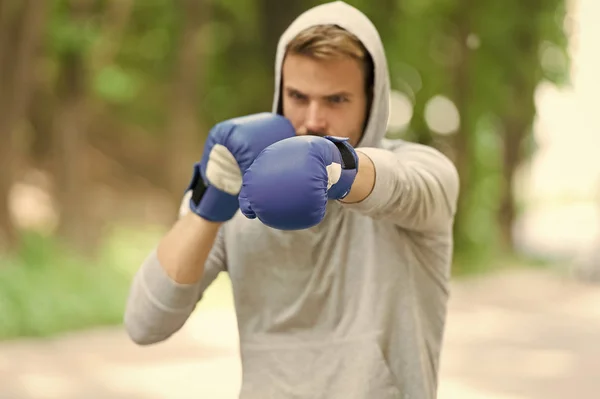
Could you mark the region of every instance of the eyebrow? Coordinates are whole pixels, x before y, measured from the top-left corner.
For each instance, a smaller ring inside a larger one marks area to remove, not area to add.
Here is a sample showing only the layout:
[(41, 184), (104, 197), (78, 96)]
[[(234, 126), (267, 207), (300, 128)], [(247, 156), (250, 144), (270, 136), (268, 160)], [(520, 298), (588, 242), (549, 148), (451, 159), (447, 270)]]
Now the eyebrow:
[[(324, 98), (339, 97), (337, 96), (350, 98), (354, 96), (350, 93), (346, 91), (339, 91), (341, 92), (336, 92), (328, 94), (322, 96), (320, 96)], [(286, 92), (291, 93), (295, 93), (299, 94), (303, 96), (307, 96), (306, 94), (302, 92), (302, 91), (290, 86), (285, 86), (284, 88)]]

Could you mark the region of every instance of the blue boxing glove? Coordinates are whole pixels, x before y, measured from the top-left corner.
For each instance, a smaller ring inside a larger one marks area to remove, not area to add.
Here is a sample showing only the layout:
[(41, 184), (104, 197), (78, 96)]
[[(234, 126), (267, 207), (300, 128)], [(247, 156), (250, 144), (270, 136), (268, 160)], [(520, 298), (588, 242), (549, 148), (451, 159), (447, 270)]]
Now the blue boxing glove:
[(190, 210), (206, 220), (217, 222), (224, 222), (232, 218), (239, 207), (238, 197), (242, 184), (242, 176), (261, 151), (270, 145), (284, 139), (295, 136), (295, 130), (289, 120), (277, 114), (271, 113), (261, 113), (232, 119), (219, 123), (211, 129), (206, 140), (202, 160), (194, 165), (194, 172), (190, 183), (186, 191), (189, 198), (188, 206)]
[(254, 161), (243, 177), (243, 183), (239, 198), (240, 209), (247, 218), (259, 218), (265, 225), (282, 230), (296, 230), (309, 228), (321, 222), (325, 215), (327, 201), (342, 199), (348, 194), (355, 179), (358, 169), (358, 158), (355, 151), (345, 138), (308, 136), (296, 136), (276, 143), (266, 148)]

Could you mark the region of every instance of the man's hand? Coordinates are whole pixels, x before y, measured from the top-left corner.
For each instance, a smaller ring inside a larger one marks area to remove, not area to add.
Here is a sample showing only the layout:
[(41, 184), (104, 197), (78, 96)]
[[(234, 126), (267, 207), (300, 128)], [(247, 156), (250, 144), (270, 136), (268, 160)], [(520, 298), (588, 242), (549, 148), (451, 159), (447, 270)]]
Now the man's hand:
[(242, 176), (261, 151), (270, 145), (284, 139), (295, 136), (295, 130), (287, 118), (271, 113), (260, 113), (224, 121), (214, 126), (209, 133), (201, 162), (195, 164), (192, 178), (187, 191), (191, 193), (189, 204), (191, 211), (208, 221), (215, 222), (224, 222), (232, 218), (239, 207), (238, 196), (242, 183)]
[(276, 143), (266, 148), (256, 159), (245, 173), (239, 199), (241, 211), (247, 218), (257, 218), (267, 225), (282, 230), (293, 230), (309, 228), (321, 222), (325, 214), (327, 201), (343, 199), (350, 191), (358, 170), (358, 156), (346, 139), (330, 137), (296, 136)]

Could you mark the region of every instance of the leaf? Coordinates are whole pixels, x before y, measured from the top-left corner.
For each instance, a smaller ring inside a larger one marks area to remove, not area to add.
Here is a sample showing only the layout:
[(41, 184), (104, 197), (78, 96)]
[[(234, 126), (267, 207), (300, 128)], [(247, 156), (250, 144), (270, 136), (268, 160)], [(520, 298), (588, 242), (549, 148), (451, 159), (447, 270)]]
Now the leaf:
[(95, 78), (93, 84), (94, 91), (97, 95), (106, 100), (113, 103), (127, 103), (136, 98), (140, 90), (141, 82), (132, 74), (125, 71), (117, 65), (111, 65), (102, 69)]

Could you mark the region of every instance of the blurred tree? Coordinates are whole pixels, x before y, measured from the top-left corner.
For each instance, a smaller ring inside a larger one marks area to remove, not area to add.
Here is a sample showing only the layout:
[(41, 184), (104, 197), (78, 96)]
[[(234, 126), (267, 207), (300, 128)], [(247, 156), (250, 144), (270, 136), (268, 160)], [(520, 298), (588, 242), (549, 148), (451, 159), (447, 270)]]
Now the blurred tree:
[[(222, 119), (271, 109), (275, 48), (282, 32), (299, 13), (322, 1), (225, 0), (221, 1), (161, 0), (57, 0), (43, 4), (52, 6), (49, 26), (20, 24), (21, 18), (43, 18), (44, 12), (29, 9), (30, 1), (3, 0), (0, 27), (5, 45), (0, 49), (2, 86), (0, 101), (9, 105), (0, 109), (2, 130), (15, 132), (25, 108), (34, 134), (30, 149), (31, 165), (48, 171), (54, 179), (61, 216), (60, 233), (69, 240), (91, 240), (81, 233), (100, 230), (89, 218), (148, 217), (138, 198), (168, 198), (172, 214), (189, 179), (191, 163), (199, 159), (208, 128)], [(388, 0), (377, 4), (363, 0), (347, 0), (368, 14), (379, 30), (386, 47), (393, 89), (406, 95), (413, 105), (410, 125), (389, 135), (438, 147), (453, 159), (461, 174), (460, 210), (455, 225), (457, 252), (511, 248), (512, 225), (519, 206), (512, 188), (515, 173), (535, 148), (531, 129), (535, 117), (534, 94), (540, 81), (564, 82), (568, 69), (566, 59), (565, 0), (494, 1), (452, 0), (429, 2), (418, 0)], [(431, 100), (438, 95), (452, 100), (461, 122), (456, 129), (440, 132), (431, 122)], [(31, 58), (36, 44), (22, 46), (17, 37), (36, 37), (35, 28), (45, 33), (46, 51), (22, 68), (13, 68), (21, 57), (5, 57), (12, 53)], [(14, 135), (1, 135), (4, 170), (17, 167), (12, 159), (20, 159), (29, 142), (14, 142)], [(2, 173), (0, 200), (2, 231), (11, 232), (6, 201), (15, 173)], [(120, 206), (108, 207), (98, 187), (108, 187)], [(30, 89), (35, 93), (27, 108)]]
[[(515, 204), (514, 179), (518, 167), (533, 154), (533, 122), (536, 116), (535, 93), (539, 84), (544, 80), (559, 84), (564, 82), (568, 74), (567, 49), (567, 34), (565, 28), (565, 0), (539, 0), (524, 2), (514, 0), (502, 3), (492, 2), (480, 2), (468, 8), (473, 14), (471, 31), (465, 43), (471, 45), (471, 66), (469, 75), (471, 98), (468, 102), (468, 116), (461, 110), (462, 128), (460, 134), (467, 135), (465, 146), (454, 148), (458, 155), (469, 159), (458, 164), (462, 182), (462, 188), (458, 219), (455, 227), (458, 251), (468, 251), (475, 248), (513, 252), (513, 226), (517, 213)], [(543, 73), (543, 49), (549, 42), (565, 62), (553, 70), (554, 74)]]
[(544, 72), (545, 45), (550, 44), (559, 52), (560, 58), (566, 61), (566, 37), (563, 26), (566, 14), (564, 0), (532, 0), (527, 2), (518, 2), (514, 14), (527, 16), (531, 18), (520, 17), (509, 32), (514, 48), (512, 58), (498, 66), (504, 69), (504, 83), (507, 90), (507, 100), (504, 107), (500, 108), (500, 131), (503, 135), (502, 160), (502, 175), (498, 219), (500, 231), (500, 243), (503, 250), (512, 252), (514, 248), (513, 225), (517, 214), (515, 193), (513, 187), (516, 172), (521, 165), (532, 153), (531, 145), (533, 124), (536, 115), (535, 94), (538, 85), (544, 80), (550, 80), (554, 83), (563, 83), (568, 73), (567, 61), (547, 73)]
[(96, 73), (113, 64), (121, 48), (121, 43), (128, 25), (130, 22), (134, 8), (135, 0), (106, 0), (104, 10), (100, 18), (101, 31), (95, 45), (94, 51), (90, 53), (90, 63), (92, 70)]
[[(163, 163), (167, 174), (166, 180), (175, 205), (181, 200), (183, 192), (189, 183), (191, 172), (191, 165), (199, 160), (199, 155), (202, 151), (200, 144), (206, 128), (205, 124), (199, 120), (197, 106), (205, 89), (206, 62), (207, 46), (210, 39), (207, 25), (210, 18), (210, 3), (205, 0), (180, 0), (176, 2), (182, 23), (175, 47), (176, 53), (173, 67), (172, 78), (168, 109), (168, 123), (166, 129)], [(173, 214), (177, 212), (178, 206), (173, 208)]]
[[(174, 95), (173, 85), (178, 71), (176, 65), (179, 48), (177, 38), (181, 32), (185, 15), (184, 3), (165, 0), (127, 1), (112, 0), (112, 12), (105, 13), (105, 21), (95, 45), (94, 59), (98, 61), (93, 68), (92, 85), (92, 94), (95, 110), (89, 138), (91, 148), (106, 168), (94, 168), (94, 177), (111, 186), (118, 186), (124, 195), (131, 195), (130, 189), (142, 180), (145, 185), (171, 191), (174, 184), (170, 182), (171, 159), (165, 160), (167, 137), (171, 133), (170, 116), (175, 105), (171, 105)], [(101, 56), (108, 51), (111, 57)], [(189, 89), (200, 89), (196, 86)]]
[[(515, 172), (522, 161), (531, 155), (531, 126), (535, 116), (534, 97), (537, 86), (544, 78), (558, 83), (567, 73), (566, 63), (553, 69), (554, 77), (542, 73), (542, 58), (540, 52), (549, 42), (566, 59), (567, 37), (564, 28), (565, 0), (542, 0), (525, 3), (514, 0), (505, 2), (477, 2), (470, 0), (448, 0), (432, 3), (406, 0), (401, 3), (398, 24), (398, 46), (389, 52), (394, 87), (413, 99), (414, 109), (410, 125), (404, 135), (406, 139), (432, 145), (447, 153), (454, 161), (461, 177), (461, 193), (455, 229), (457, 252), (481, 251), (486, 252), (495, 248), (512, 250), (512, 226), (516, 215), (514, 193), (512, 189)], [(436, 95), (445, 95), (454, 102), (460, 117), (460, 128), (449, 136), (444, 136), (432, 131), (425, 112), (429, 100)]]
[(544, 11), (544, 0), (531, 0), (518, 3), (516, 13), (534, 17), (526, 19), (520, 17), (509, 32), (513, 46), (512, 58), (503, 64), (505, 80), (507, 100), (503, 107), (499, 109), (500, 125), (500, 132), (503, 136), (503, 145), (500, 149), (502, 153), (502, 173), (498, 219), (500, 231), (500, 244), (505, 251), (513, 251), (513, 223), (516, 217), (515, 200), (515, 194), (513, 188), (515, 174), (520, 163), (528, 155), (523, 147), (525, 139), (529, 136), (536, 113), (534, 99), (536, 87), (543, 76), (540, 72), (540, 53), (542, 34), (539, 24), (540, 17)]
[(460, 178), (460, 194), (457, 211), (457, 219), (455, 227), (458, 236), (457, 243), (462, 244), (461, 217), (467, 213), (469, 203), (464, 201), (472, 184), (472, 171), (475, 166), (473, 144), (476, 130), (474, 126), (477, 116), (472, 116), (473, 86), (474, 82), (471, 76), (473, 67), (474, 69), (472, 52), (468, 45), (469, 36), (473, 34), (473, 20), (477, 18), (476, 2), (472, 0), (460, 0), (451, 12), (450, 21), (453, 25), (450, 34), (452, 48), (455, 52), (455, 57), (449, 67), (451, 83), (450, 97), (454, 102), (460, 116), (460, 129), (454, 134), (453, 149), (454, 159)]
[(89, 57), (95, 25), (93, 23), (95, 0), (70, 0), (64, 3), (64, 19), (60, 28), (65, 30), (57, 56), (58, 70), (55, 91), (57, 99), (52, 135), (54, 155), (53, 162), (57, 201), (60, 213), (58, 235), (75, 248), (83, 252), (93, 249), (94, 243), (93, 233), (95, 229), (90, 223), (88, 194), (89, 190), (89, 166), (86, 155), (89, 118)]
[(21, 1), (1, 0), (0, 5), (0, 158), (2, 173), (0, 173), (0, 248), (14, 248), (17, 244), (17, 233), (9, 211), (9, 194), (17, 172), (17, 166), (22, 160), (23, 148), (26, 144), (17, 138), (17, 131), (22, 129), (23, 121), (30, 98), (33, 76), (36, 71), (34, 59), (43, 34), (47, 2), (38, 3), (32, 0)]
[(259, 42), (259, 46), (261, 53), (261, 57), (264, 61), (265, 68), (268, 68), (270, 80), (273, 81), (274, 77), (273, 75), (275, 62), (275, 56), (278, 42), (281, 36), (292, 21), (309, 6), (308, 1), (289, 0), (285, 2), (278, 0), (257, 0), (258, 13), (261, 20), (259, 24), (259, 35), (261, 39)]

